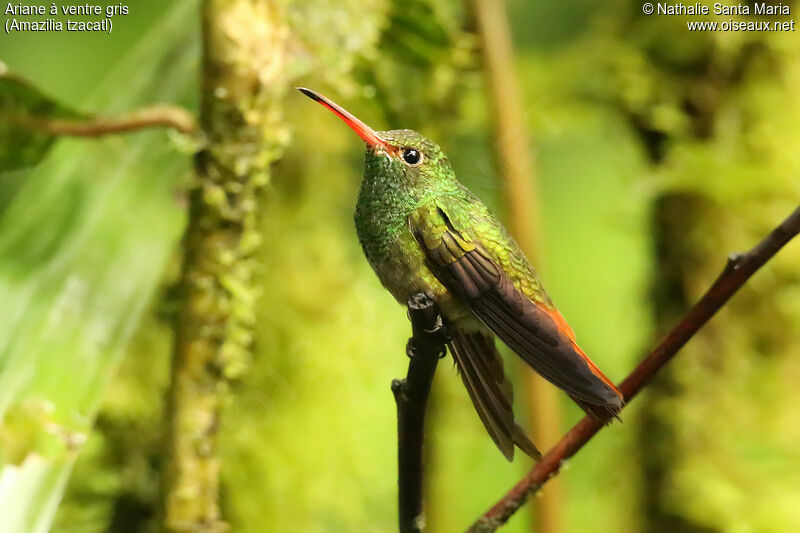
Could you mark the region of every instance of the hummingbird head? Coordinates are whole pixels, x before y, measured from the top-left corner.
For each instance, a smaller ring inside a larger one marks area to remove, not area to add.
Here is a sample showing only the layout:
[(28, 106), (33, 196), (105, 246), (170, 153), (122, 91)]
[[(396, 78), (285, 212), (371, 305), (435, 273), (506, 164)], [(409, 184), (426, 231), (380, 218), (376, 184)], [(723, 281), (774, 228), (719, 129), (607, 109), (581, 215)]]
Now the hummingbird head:
[(329, 99), (312, 90), (298, 87), (301, 92), (328, 108), (356, 132), (366, 142), (366, 179), (387, 178), (402, 186), (428, 188), (445, 181), (455, 182), (454, 172), (447, 158), (438, 145), (416, 131), (404, 129), (377, 132), (340, 106)]

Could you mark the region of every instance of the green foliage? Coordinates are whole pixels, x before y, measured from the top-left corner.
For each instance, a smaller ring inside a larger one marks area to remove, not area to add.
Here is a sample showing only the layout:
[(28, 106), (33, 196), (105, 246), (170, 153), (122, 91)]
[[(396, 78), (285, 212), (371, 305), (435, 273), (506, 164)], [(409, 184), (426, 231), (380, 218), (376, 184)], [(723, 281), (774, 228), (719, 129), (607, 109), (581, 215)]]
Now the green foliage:
[[(800, 106), (795, 94), (800, 68), (796, 34), (688, 33), (681, 17), (643, 17), (638, 3), (597, 6), (580, 0), (562, 3), (511, 3), (528, 122), (536, 147), (544, 246), (539, 270), (552, 297), (574, 328), (582, 346), (615, 380), (622, 377), (662, 329), (715, 277), (727, 253), (748, 247), (791, 209), (798, 196)], [(187, 154), (179, 154), (162, 131), (100, 140), (60, 140), (51, 145), (37, 166), (0, 175), (0, 509), (4, 531), (47, 531), (71, 532), (156, 531), (166, 389), (169, 375), (177, 259), (173, 257), (184, 219), (183, 196), (176, 193), (190, 171)], [(287, 94), (276, 113), (274, 134), (283, 142), (294, 136), (259, 203), (254, 352), (248, 371), (235, 381), (221, 421), (223, 512), (235, 531), (393, 531), (395, 527), (395, 407), (388, 384), (406, 370), (403, 349), (409, 330), (404, 311), (380, 286), (362, 256), (352, 226), (352, 212), (363, 165), (362, 142), (301, 95)], [(789, 532), (798, 528), (797, 390), (798, 250), (793, 244), (764, 271), (675, 360), (666, 379), (626, 409), (623, 424), (608, 428), (566, 466), (566, 531), (653, 531), (690, 530)], [(493, 206), (498, 197), (484, 95), (469, 15), (461, 3), (444, 1), (374, 2), (276, 2), (286, 18), (290, 46), (285, 75), (332, 94), (377, 129), (412, 127), (442, 144), (462, 181)], [(114, 112), (164, 100), (194, 106), (199, 52), (195, 1), (163, 4), (148, 0), (108, 40), (20, 35), (3, 41), (2, 61), (64, 104), (19, 89), (14, 98), (62, 111)], [(507, 465), (487, 437), (454, 370), (442, 363), (436, 376), (430, 426), (429, 531), (460, 531), (527, 470), (525, 459)], [(664, 270), (656, 243), (655, 212), (677, 222), (671, 249), (677, 263)], [(651, 283), (677, 285), (679, 298), (663, 304), (669, 314), (654, 317)], [(529, 515), (520, 512), (505, 530), (529, 531)], [(579, 411), (564, 398), (565, 424), (577, 420)], [(93, 61), (68, 60), (67, 53), (93, 57)]]
[[(19, 181), (0, 218), (0, 283), (3, 300), (0, 339), (0, 448), (1, 452), (0, 513), (5, 531), (47, 531), (79, 451), (83, 448), (121, 354), (160, 281), (165, 264), (175, 246), (183, 217), (172, 190), (187, 169), (185, 158), (166, 142), (162, 131), (89, 143), (76, 140), (57, 141), (36, 169), (13, 174)], [(131, 107), (156, 99), (182, 99), (192, 85), (191, 66), (198, 49), (184, 23), (194, 6), (188, 2), (170, 9), (160, 23), (142, 34), (141, 38), (81, 105), (100, 108)], [(30, 64), (29, 78), (38, 75)]]
[[(354, 74), (363, 85), (383, 113), (386, 124), (376, 129), (427, 129), (429, 137), (434, 136), (439, 140), (453, 133), (454, 119), (463, 90), (474, 81), (477, 70), (476, 38), (471, 32), (465, 31), (467, 13), (456, 3), (433, 0), (416, 0), (412, 2), (394, 1), (390, 5), (385, 26), (380, 35), (376, 51), (364, 61), (357, 65)], [(431, 116), (436, 116), (438, 120), (431, 120)]]
[[(573, 94), (612, 108), (627, 120), (650, 159), (653, 169), (637, 181), (654, 198), (654, 219), (668, 219), (672, 229), (666, 236), (653, 227), (656, 240), (652, 304), (659, 332), (670, 326), (720, 271), (727, 253), (750, 247), (796, 206), (800, 168), (796, 156), (798, 109), (794, 95), (799, 61), (796, 35), (746, 32), (686, 33), (684, 17), (626, 18), (623, 8), (605, 11), (591, 31), (561, 51), (555, 84), (565, 84)], [(652, 531), (794, 531), (800, 517), (788, 502), (797, 499), (795, 470), (788, 466), (800, 462), (797, 452), (785, 443), (793, 434), (794, 389), (780, 377), (794, 373), (797, 338), (791, 325), (797, 320), (797, 251), (790, 247), (733, 300), (727, 309), (688, 346), (655, 387), (646, 392), (636, 415), (638, 457), (643, 469), (639, 493), (641, 529)]]

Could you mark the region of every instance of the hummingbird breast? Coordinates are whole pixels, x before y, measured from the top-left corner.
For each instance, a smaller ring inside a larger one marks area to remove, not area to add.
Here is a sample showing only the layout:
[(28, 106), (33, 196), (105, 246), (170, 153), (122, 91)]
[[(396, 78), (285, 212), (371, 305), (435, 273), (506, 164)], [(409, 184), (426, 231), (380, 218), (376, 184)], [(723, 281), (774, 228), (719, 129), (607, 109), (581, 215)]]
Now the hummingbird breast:
[(419, 207), (419, 203), (409, 196), (398, 193), (382, 194), (365, 181), (360, 192), (354, 219), (357, 235), (363, 251), (370, 265), (383, 285), (395, 298), (400, 304), (405, 305), (412, 295), (422, 292), (431, 293), (443, 314), (450, 320), (458, 320), (472, 315), (467, 306), (462, 303), (440, 282), (427, 265), (424, 252), (409, 229), (408, 216)]

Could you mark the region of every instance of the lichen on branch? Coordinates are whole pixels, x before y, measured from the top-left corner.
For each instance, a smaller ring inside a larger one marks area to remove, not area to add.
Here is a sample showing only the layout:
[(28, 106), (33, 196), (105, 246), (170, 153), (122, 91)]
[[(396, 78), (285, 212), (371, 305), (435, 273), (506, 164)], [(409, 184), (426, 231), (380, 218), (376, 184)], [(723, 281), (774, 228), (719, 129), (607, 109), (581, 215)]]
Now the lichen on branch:
[(259, 195), (268, 183), (270, 165), (278, 159), (288, 139), (280, 119), (280, 103), (287, 85), (281, 65), (286, 54), (288, 31), (269, 4), (240, 1), (207, 0), (202, 7), (204, 46), (200, 123), (208, 144), (195, 158), (196, 184), (191, 192), (189, 219), (183, 244), (184, 261), (181, 279), (182, 305), (177, 315), (170, 402), (169, 462), (164, 479), (164, 508), (167, 531), (219, 531), (225, 529), (219, 506), (219, 460), (217, 454), (219, 418), (229, 384), (245, 370), (252, 345), (256, 291), (253, 286), (253, 254), (261, 240), (256, 225), (256, 210)]
[[(180, 282), (181, 304), (175, 319), (176, 335), (169, 402), (169, 430), (163, 479), (164, 528), (169, 531), (221, 531), (227, 527), (220, 514), (218, 438), (220, 420), (230, 383), (245, 372), (251, 353), (258, 290), (254, 287), (255, 251), (262, 244), (257, 223), (259, 197), (270, 181), (270, 166), (281, 157), (289, 138), (282, 111), (285, 96), (298, 76), (316, 67), (328, 81), (346, 86), (344, 75), (352, 66), (353, 58), (375, 44), (384, 3), (366, 7), (352, 0), (343, 2), (334, 10), (308, 2), (286, 2), (253, 2), (249, 0), (204, 0), (201, 10), (203, 47), (200, 125), (205, 146), (195, 157), (196, 182), (190, 193), (189, 219), (183, 242), (184, 259)], [(333, 25), (332, 19), (349, 13), (356, 26)], [(331, 45), (348, 42), (346, 47)]]

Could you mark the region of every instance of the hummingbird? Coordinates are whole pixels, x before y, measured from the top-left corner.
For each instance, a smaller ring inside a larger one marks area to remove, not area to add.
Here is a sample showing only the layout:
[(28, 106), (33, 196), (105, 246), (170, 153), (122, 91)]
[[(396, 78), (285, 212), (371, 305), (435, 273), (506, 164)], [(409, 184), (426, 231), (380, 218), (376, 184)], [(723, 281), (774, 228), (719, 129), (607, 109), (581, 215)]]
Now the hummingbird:
[(606, 424), (617, 417), (623, 405), (623, 395), (578, 346), (573, 331), (548, 296), (537, 273), (507, 230), (480, 200), (457, 180), (450, 162), (439, 146), (419, 133), (409, 129), (375, 131), (339, 105), (313, 90), (297, 87), (302, 93), (331, 110), (366, 142), (365, 170), (357, 201), (354, 220), (357, 235), (367, 260), (383, 285), (403, 305), (418, 292), (431, 294), (442, 315), (449, 339), (447, 345), (472, 402), (486, 430), (508, 461), (513, 460), (515, 446), (536, 460), (542, 455), (513, 417), (513, 388), (503, 369), (503, 361), (494, 343), (497, 336), (539, 374), (566, 393), (588, 414)]

